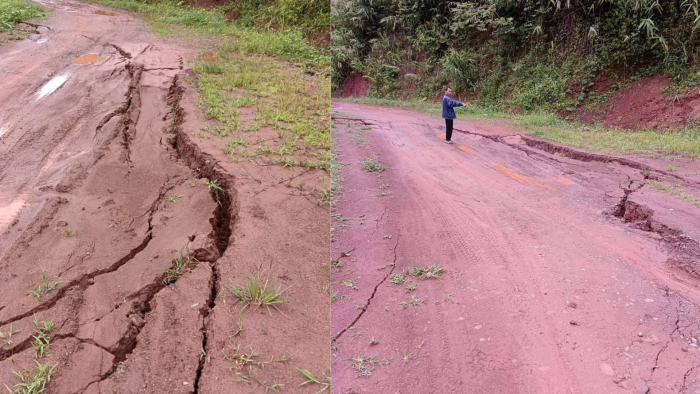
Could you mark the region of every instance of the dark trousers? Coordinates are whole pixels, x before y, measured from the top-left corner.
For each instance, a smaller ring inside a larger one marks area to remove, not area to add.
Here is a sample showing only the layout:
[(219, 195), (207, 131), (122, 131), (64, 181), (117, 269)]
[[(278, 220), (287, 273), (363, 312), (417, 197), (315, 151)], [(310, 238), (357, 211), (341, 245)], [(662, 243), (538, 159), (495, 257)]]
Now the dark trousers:
[(453, 130), (453, 119), (445, 119), (446, 125), (446, 141), (451, 141), (451, 138)]

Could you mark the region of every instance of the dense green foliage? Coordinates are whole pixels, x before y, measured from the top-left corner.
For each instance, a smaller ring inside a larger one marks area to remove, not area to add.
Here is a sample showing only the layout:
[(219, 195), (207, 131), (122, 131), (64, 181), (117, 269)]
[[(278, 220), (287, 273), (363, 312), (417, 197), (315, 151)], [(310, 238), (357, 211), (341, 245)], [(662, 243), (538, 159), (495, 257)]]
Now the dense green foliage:
[(0, 32), (12, 30), (17, 22), (41, 17), (46, 15), (46, 13), (43, 9), (32, 4), (24, 0), (2, 0), (0, 3)]
[(229, 0), (230, 8), (236, 13), (241, 23), (250, 26), (258, 26), (262, 23), (276, 28), (298, 27), (309, 33), (327, 32), (330, 24), (330, 2), (326, 0)]
[(483, 104), (501, 108), (517, 108), (525, 110), (571, 108), (582, 104), (604, 100), (604, 95), (592, 93), (594, 77), (601, 72), (624, 81), (664, 71), (678, 84), (697, 84), (698, 74), (693, 72), (700, 60), (700, 0), (524, 0), (338, 0), (331, 10), (332, 36), (332, 83), (334, 92), (340, 89), (345, 78), (356, 71), (372, 81), (369, 96), (395, 98), (434, 98), (448, 82), (459, 95), (474, 95)]

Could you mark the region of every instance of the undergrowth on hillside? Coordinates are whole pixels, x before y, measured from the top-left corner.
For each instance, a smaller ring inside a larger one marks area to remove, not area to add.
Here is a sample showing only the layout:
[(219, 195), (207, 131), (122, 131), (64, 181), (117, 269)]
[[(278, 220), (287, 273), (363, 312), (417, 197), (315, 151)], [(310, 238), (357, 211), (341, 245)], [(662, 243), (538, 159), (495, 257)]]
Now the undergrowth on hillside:
[(595, 91), (596, 76), (603, 75), (623, 82), (662, 72), (673, 80), (672, 89), (680, 90), (698, 84), (700, 73), (700, 0), (673, 0), (662, 2), (656, 0), (584, 1), (540, 0), (503, 1), (499, 0), (464, 0), (449, 2), (434, 0), (338, 0), (331, 10), (332, 36), (332, 89), (337, 92), (350, 74), (359, 73), (371, 81), (370, 98), (434, 99), (448, 83), (457, 94), (477, 100), (480, 105), (501, 109), (532, 111), (553, 110), (561, 111), (604, 101), (608, 95)]

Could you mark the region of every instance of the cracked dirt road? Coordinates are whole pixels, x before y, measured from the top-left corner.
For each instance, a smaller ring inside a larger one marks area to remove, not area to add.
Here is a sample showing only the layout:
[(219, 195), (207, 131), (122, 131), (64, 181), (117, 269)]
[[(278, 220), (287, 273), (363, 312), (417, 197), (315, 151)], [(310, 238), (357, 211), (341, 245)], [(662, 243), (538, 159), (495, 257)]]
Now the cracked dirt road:
[[(576, 153), (518, 135), (513, 130), (493, 124), (456, 121), (456, 145), (444, 145), (444, 122), (439, 117), (392, 108), (333, 102), (335, 151), (341, 166), (342, 192), (332, 211), (332, 370), (335, 393), (700, 393), (700, 322), (698, 269), (700, 265), (698, 207), (645, 185), (647, 179), (679, 179), (639, 157), (623, 165), (608, 158)], [(406, 274), (414, 267), (425, 267), (437, 264), (445, 269), (439, 279), (422, 279)], [(362, 171), (360, 161), (373, 155), (387, 169), (380, 173)], [(684, 185), (697, 194), (697, 181), (690, 179)]]
[[(18, 381), (12, 371), (33, 371), (35, 321), (54, 322), (48, 354), (40, 363), (57, 366), (48, 388), (52, 393), (219, 393), (265, 391), (264, 385), (283, 383), (289, 392), (314, 392), (313, 387), (302, 387), (298, 366), (321, 376), (328, 368), (328, 296), (327, 292), (328, 210), (300, 193), (279, 192), (289, 169), (230, 163), (219, 146), (202, 146), (190, 137), (201, 125), (193, 76), (185, 64), (196, 52), (147, 33), (140, 20), (128, 14), (70, 0), (40, 1), (52, 14), (29, 39), (0, 47), (0, 333), (16, 332), (0, 346), (0, 382), (12, 387)], [(230, 281), (243, 282), (244, 278), (269, 263), (273, 286), (291, 286), (284, 316), (247, 311), (242, 321), (226, 289)], [(233, 371), (240, 360), (236, 347), (252, 358), (245, 371), (251, 382), (243, 384)], [(296, 174), (295, 182), (326, 184), (328, 177), (322, 170)], [(179, 276), (167, 277), (164, 271), (177, 266), (177, 251), (194, 257)], [(37, 297), (27, 294), (42, 283), (41, 269), (46, 271), (47, 283), (59, 282), (55, 289)], [(206, 179), (216, 181), (219, 191), (202, 183)], [(238, 174), (255, 173), (255, 180)], [(241, 320), (244, 330), (235, 334)]]

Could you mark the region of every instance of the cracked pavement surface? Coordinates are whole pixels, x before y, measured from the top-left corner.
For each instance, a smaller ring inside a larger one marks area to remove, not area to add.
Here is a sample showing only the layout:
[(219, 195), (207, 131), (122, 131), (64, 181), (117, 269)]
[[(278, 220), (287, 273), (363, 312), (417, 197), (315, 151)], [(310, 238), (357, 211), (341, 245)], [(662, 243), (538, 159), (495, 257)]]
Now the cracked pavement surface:
[[(592, 155), (523, 136), (507, 126), (483, 122), (455, 121), (455, 145), (444, 144), (444, 120), (430, 115), (399, 109), (333, 101), (335, 151), (341, 166), (342, 192), (332, 211), (332, 291), (335, 297), (332, 306), (332, 366), (334, 391), (345, 393), (627, 393), (700, 393), (700, 320), (698, 276), (700, 227), (697, 207), (645, 185), (648, 180), (680, 179), (641, 159)], [(445, 269), (440, 279), (417, 280), (406, 273), (415, 266), (424, 267), (437, 263)], [(363, 172), (359, 162), (373, 155), (387, 169), (380, 173)], [(690, 188), (696, 187), (696, 180), (685, 181)], [(402, 273), (405, 279), (386, 280)]]

